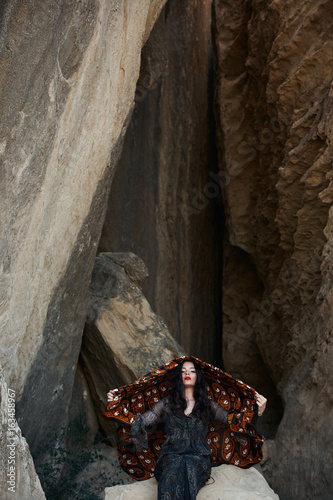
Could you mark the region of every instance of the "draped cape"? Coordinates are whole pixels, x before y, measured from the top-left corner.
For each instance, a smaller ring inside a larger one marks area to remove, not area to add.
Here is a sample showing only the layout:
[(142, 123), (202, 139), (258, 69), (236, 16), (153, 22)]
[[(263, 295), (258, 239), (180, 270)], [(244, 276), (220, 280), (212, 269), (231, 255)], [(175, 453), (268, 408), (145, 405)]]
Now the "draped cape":
[(118, 423), (117, 430), (117, 443), (118, 459), (121, 466), (129, 475), (137, 480), (144, 480), (153, 476), (156, 462), (161, 453), (161, 449), (165, 438), (163, 427), (163, 422), (158, 423), (148, 430), (148, 448), (139, 450), (130, 440), (130, 429), (138, 414), (142, 414), (153, 406), (162, 398), (168, 397), (172, 386), (171, 382), (176, 366), (185, 361), (193, 361), (202, 371), (205, 379), (208, 397), (219, 404), (229, 412), (229, 426), (214, 421), (208, 426), (207, 441), (211, 450), (210, 458), (212, 466), (223, 464), (231, 464), (245, 468), (261, 461), (264, 438), (257, 432), (254, 426), (257, 419), (258, 409), (255, 399), (255, 390), (222, 370), (192, 356), (182, 356), (171, 361), (143, 376), (131, 384), (119, 388), (114, 400), (108, 403), (104, 415)]

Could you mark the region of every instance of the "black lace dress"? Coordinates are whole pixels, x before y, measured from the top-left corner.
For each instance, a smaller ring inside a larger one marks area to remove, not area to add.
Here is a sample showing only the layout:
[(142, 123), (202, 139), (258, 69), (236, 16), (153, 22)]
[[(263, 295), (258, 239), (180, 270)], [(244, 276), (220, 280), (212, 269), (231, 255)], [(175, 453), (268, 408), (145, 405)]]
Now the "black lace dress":
[[(207, 433), (207, 426), (192, 413), (188, 416), (184, 415), (179, 416), (172, 413), (169, 407), (169, 398), (164, 398), (144, 414), (138, 415), (133, 425), (130, 433), (132, 442), (142, 448), (148, 447), (147, 431), (156, 421), (164, 420), (166, 438), (162, 448), (162, 452), (156, 464), (154, 474), (159, 483), (158, 488), (158, 500), (195, 500), (199, 490), (210, 477), (211, 470), (210, 455), (211, 451), (206, 439)], [(216, 402), (211, 402), (214, 421), (228, 425), (228, 412)]]

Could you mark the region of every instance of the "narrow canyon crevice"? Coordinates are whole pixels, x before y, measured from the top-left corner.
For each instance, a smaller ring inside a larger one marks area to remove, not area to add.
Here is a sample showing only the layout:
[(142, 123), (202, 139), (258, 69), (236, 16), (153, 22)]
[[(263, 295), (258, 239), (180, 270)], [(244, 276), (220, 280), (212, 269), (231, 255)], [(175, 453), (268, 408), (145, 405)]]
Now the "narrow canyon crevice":
[(211, 2), (181, 2), (169, 0), (142, 51), (140, 76), (137, 85), (135, 104), (132, 119), (127, 131), (122, 155), (118, 163), (111, 190), (100, 246), (101, 251), (131, 251), (143, 259), (148, 268), (149, 276), (142, 282), (143, 290), (154, 310), (163, 317), (171, 333), (187, 352), (217, 364), (221, 364), (221, 265), (223, 222), (223, 211), (216, 155), (214, 119), (212, 110), (213, 90), (211, 31)]
[[(142, 288), (153, 309), (162, 316), (173, 336), (187, 352), (220, 366), (266, 395), (270, 402), (269, 407), (259, 425), (260, 431), (270, 438), (274, 437), (283, 414), (282, 403), (260, 351), (254, 329), (248, 324), (249, 300), (260, 300), (263, 290), (262, 282), (249, 255), (238, 247), (228, 245), (228, 232), (224, 233), (224, 209), (220, 188), (226, 189), (224, 170), (219, 171), (217, 163), (217, 147), (223, 148), (223, 143), (217, 143), (214, 112), (219, 120), (218, 101), (214, 101), (214, 86), (218, 69), (214, 75), (211, 33), (211, 6), (203, 4), (182, 9), (178, 2), (169, 0), (142, 51), (140, 75), (137, 85), (135, 105), (113, 181), (99, 249), (103, 252), (133, 252), (143, 259), (148, 268), (149, 276), (142, 281)], [(200, 61), (200, 70), (193, 75), (193, 69)], [(241, 210), (243, 199), (237, 200)], [(265, 277), (266, 270), (262, 268), (261, 273)], [(192, 43), (195, 37), (200, 44)], [(238, 319), (235, 327), (234, 313)]]

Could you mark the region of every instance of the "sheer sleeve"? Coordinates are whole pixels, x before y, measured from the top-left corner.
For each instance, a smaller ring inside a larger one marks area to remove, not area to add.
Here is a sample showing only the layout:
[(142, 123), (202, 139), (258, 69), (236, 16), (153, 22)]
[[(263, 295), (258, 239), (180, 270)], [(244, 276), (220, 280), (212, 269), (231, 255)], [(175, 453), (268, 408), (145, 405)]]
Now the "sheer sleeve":
[[(239, 433), (247, 434), (250, 432), (250, 428), (254, 427), (256, 423), (258, 415), (258, 408), (256, 404), (253, 405), (253, 409), (249, 412), (243, 411), (228, 411), (226, 410), (216, 402), (211, 401), (212, 416), (214, 421), (222, 423), (228, 426), (230, 429), (238, 434)], [(235, 438), (243, 444), (247, 442), (245, 441), (239, 435)]]
[(131, 428), (130, 435), (131, 441), (140, 448), (148, 448), (148, 443), (147, 428), (163, 418), (163, 416), (165, 409), (165, 399), (162, 399), (146, 412), (142, 414), (138, 414), (134, 423)]
[(214, 421), (222, 423), (226, 425), (229, 425), (228, 416), (228, 411), (226, 410), (216, 402), (211, 401), (211, 406), (213, 419)]

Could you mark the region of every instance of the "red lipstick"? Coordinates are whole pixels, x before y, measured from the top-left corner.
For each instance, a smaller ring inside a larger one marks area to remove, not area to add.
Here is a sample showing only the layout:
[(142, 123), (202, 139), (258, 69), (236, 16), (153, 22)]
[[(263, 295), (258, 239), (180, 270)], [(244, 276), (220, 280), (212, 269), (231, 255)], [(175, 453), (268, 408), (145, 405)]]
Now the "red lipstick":
[(191, 377), (190, 376), (186, 376), (185, 379), (186, 380), (191, 380)]

